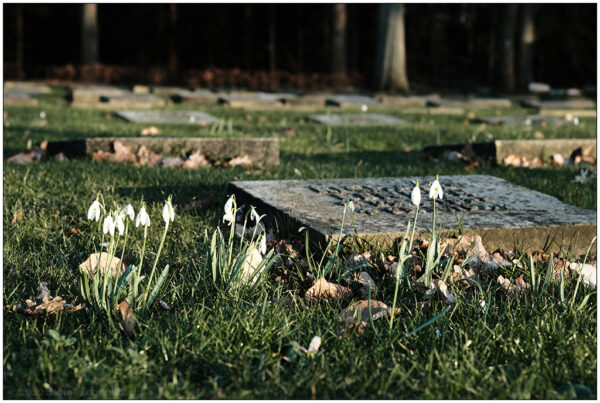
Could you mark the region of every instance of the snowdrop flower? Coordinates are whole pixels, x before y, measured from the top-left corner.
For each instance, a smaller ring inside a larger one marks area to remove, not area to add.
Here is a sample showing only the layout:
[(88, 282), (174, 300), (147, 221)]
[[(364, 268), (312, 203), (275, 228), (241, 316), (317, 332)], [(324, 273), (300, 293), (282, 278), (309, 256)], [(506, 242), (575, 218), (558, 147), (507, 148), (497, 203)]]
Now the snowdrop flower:
[(123, 235), (124, 230), (124, 226), (123, 217), (121, 214), (117, 214), (116, 213), (115, 218), (116, 216), (114, 224), (118, 231), (118, 233), (119, 235)]
[(87, 218), (90, 220), (100, 221), (99, 220), (101, 212), (101, 208), (100, 203), (96, 199), (88, 209)]
[(170, 199), (166, 201), (162, 211), (163, 220), (165, 221), (167, 228), (169, 224), (169, 221), (173, 222), (174, 220), (174, 210), (172, 205)]
[(421, 200), (421, 194), (418, 180), (418, 178), (414, 188), (413, 189), (411, 195), (411, 200), (413, 204), (417, 207), (419, 207)]
[(105, 234), (110, 233), (111, 236), (114, 236), (115, 230), (115, 223), (112, 217), (113, 216), (108, 215), (105, 219), (103, 223), (103, 233)]
[(361, 108), (362, 111), (365, 112), (368, 110), (368, 109), (367, 105), (365, 105), (363, 104)]
[(226, 203), (224, 207), (225, 214), (224, 214), (223, 218), (223, 222), (228, 222), (230, 226), (234, 219), (234, 213), (233, 208), (234, 204), (234, 200), (233, 196), (231, 196)]
[(432, 184), (431, 185), (429, 193), (429, 197), (432, 199), (440, 198), (441, 200), (443, 197), (443, 191), (439, 182), (438, 177), (437, 175), (436, 178)]
[(308, 229), (305, 227), (300, 227), (298, 230), (299, 233), (302, 232), (302, 231)]
[(263, 235), (261, 238), (259, 248), (260, 251), (262, 255), (266, 254), (267, 249), (266, 242), (266, 236)]
[(251, 220), (255, 221), (257, 224), (261, 219), (261, 218), (256, 211), (254, 207), (255, 206), (251, 206), (251, 211), (250, 216)]
[(149, 227), (150, 225), (150, 220), (149, 216), (146, 211), (145, 207), (141, 207), (138, 213), (136, 220), (136, 227), (139, 227), (140, 223), (142, 226)]
[(589, 172), (586, 170), (582, 170), (584, 169), (580, 170), (580, 175), (577, 175), (575, 178), (574, 182), (581, 183), (585, 183), (588, 179)]
[(39, 115), (40, 119), (45, 119), (46, 117), (46, 115), (44, 111), (41, 111)]
[(354, 212), (355, 208), (353, 201), (352, 202), (351, 200), (347, 202), (345, 206), (345, 209), (352, 210), (350, 211)]
[(120, 215), (125, 216), (125, 215), (128, 216), (131, 221), (134, 221), (135, 219), (135, 213), (133, 208), (131, 204), (129, 204), (121, 211)]

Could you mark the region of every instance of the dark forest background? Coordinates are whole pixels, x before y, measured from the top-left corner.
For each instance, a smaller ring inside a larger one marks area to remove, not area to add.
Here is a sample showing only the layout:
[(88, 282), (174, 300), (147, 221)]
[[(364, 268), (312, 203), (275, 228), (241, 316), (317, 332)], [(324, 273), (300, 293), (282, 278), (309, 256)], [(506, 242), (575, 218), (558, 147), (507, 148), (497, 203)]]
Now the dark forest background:
[[(4, 79), (25, 78), (60, 78), (110, 82), (131, 81), (167, 84), (220, 84), (214, 74), (230, 77), (223, 80), (233, 85), (250, 84), (253, 76), (261, 74), (265, 82), (276, 76), (281, 86), (300, 87), (320, 82), (332, 84), (338, 82), (364, 88), (376, 88), (378, 42), (382, 40), (378, 28), (382, 14), (378, 4), (346, 4), (343, 8), (342, 34), (343, 48), (341, 66), (339, 58), (340, 8), (334, 4), (98, 4), (96, 14), (98, 51), (89, 58), (81, 48), (86, 34), (82, 28), (83, 4), (4, 4)], [(517, 84), (524, 80), (518, 77), (523, 61), (522, 39), (527, 20), (533, 24), (533, 40), (529, 54), (532, 59), (527, 81), (538, 81), (564, 88), (596, 84), (597, 14), (595, 4), (422, 4), (408, 4), (403, 7), (405, 32), (406, 72), (412, 90), (433, 89), (474, 90), (483, 88), (507, 90), (502, 79), (507, 61), (517, 76)], [(507, 38), (511, 38), (512, 52), (508, 61), (501, 48), (507, 45)], [(344, 76), (345, 80), (330, 79), (333, 73)], [(521, 91), (524, 85), (517, 85), (508, 90)], [(97, 66), (85, 70), (83, 64)]]

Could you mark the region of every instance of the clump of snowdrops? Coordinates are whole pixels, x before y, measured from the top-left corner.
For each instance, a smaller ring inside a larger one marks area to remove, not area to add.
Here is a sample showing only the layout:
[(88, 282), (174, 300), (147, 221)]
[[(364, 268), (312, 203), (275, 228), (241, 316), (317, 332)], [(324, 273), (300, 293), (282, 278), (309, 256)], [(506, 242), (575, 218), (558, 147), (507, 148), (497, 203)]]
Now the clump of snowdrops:
[[(116, 305), (125, 299), (132, 310), (145, 311), (149, 308), (159, 292), (167, 277), (169, 270), (169, 265), (165, 266), (159, 276), (155, 277), (156, 270), (169, 226), (174, 220), (174, 210), (170, 195), (162, 210), (162, 215), (164, 226), (161, 239), (156, 256), (149, 272), (144, 266), (144, 260), (148, 232), (151, 227), (151, 221), (144, 202), (136, 215), (133, 206), (129, 204), (123, 208), (107, 211), (102, 203), (97, 198), (89, 208), (87, 216), (89, 220), (98, 222), (98, 229), (101, 239), (100, 248), (106, 247), (107, 252), (101, 252), (90, 270), (80, 270), (80, 287), (83, 298), (93, 307), (106, 312), (111, 324)], [(135, 224), (136, 231), (143, 231), (143, 243), (137, 264), (130, 265), (122, 271), (122, 260), (127, 248), (130, 222)], [(98, 198), (103, 200), (102, 195)]]
[[(213, 233), (210, 245), (209, 263), (210, 277), (213, 286), (218, 290), (230, 295), (238, 295), (242, 290), (253, 292), (261, 282), (264, 274), (273, 266), (277, 257), (272, 249), (267, 251), (266, 232), (262, 222), (265, 215), (260, 215), (252, 205), (244, 216), (242, 224), (237, 223), (238, 216), (241, 212), (241, 208), (238, 208), (234, 194), (227, 201), (224, 207), (223, 221), (229, 225), (229, 233), (225, 236), (219, 227)], [(236, 232), (239, 237), (236, 241)]]

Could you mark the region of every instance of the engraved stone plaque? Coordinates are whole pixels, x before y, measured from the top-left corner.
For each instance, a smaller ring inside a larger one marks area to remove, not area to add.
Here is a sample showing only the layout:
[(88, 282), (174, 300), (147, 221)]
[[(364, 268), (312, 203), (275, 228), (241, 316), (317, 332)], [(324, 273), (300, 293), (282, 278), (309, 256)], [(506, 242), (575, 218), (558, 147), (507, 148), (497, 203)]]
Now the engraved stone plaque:
[(310, 116), (311, 119), (320, 123), (328, 125), (403, 125), (407, 123), (406, 121), (391, 116), (380, 114), (374, 114), (361, 113), (357, 114), (323, 114)]
[[(411, 204), (410, 195), (415, 177), (388, 178), (256, 181), (231, 182), (229, 186), (229, 193), (237, 194), (238, 204), (255, 205), (261, 213), (289, 218), (299, 226), (305, 226), (311, 230), (311, 239), (325, 241), (338, 238), (345, 203), (352, 199), (356, 211), (347, 213), (344, 231), (348, 236), (355, 234), (373, 244), (391, 246), (393, 242), (404, 235), (408, 222), (414, 220), (415, 206)], [(483, 175), (467, 175), (463, 176), (441, 176), (439, 180), (444, 190), (444, 198), (436, 201), (436, 225), (443, 231), (451, 231), (461, 227), (465, 234), (473, 233), (481, 235), (487, 247), (493, 250), (499, 247), (513, 250), (515, 241), (527, 248), (542, 248), (550, 236), (556, 237), (550, 249), (558, 250), (561, 242), (564, 251), (570, 241), (577, 252), (585, 251), (596, 232), (596, 212), (572, 206), (562, 202), (553, 197), (515, 185), (495, 177)], [(434, 177), (420, 177), (422, 198), (416, 232), (426, 237), (430, 234), (433, 215), (433, 202), (428, 198), (429, 184)]]
[(155, 110), (153, 111), (121, 111), (117, 113), (117, 115), (131, 122), (153, 124), (179, 124), (202, 125), (212, 124), (220, 120), (211, 115), (203, 112), (197, 111), (163, 110)]

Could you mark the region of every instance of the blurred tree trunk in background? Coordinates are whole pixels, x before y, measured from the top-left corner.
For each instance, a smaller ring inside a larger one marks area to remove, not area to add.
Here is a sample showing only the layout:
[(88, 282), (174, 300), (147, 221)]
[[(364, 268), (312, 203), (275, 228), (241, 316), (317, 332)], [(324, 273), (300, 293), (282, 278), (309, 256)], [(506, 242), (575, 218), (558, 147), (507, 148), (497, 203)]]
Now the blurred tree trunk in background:
[(404, 14), (405, 8), (403, 4), (381, 4), (379, 7), (379, 31), (377, 65), (377, 87), (381, 89), (404, 92), (408, 92), (410, 90), (406, 70), (406, 52)]
[(297, 67), (296, 72), (303, 72), (304, 62), (304, 36), (303, 19), (302, 12), (303, 4), (299, 4), (297, 11), (297, 35), (296, 37), (297, 41), (296, 46), (297, 54), (297, 58), (296, 63)]
[(332, 47), (332, 72), (337, 73), (346, 74), (347, 70), (346, 55), (346, 41), (347, 13), (346, 4), (341, 3), (333, 5), (333, 24)]
[(178, 70), (178, 66), (177, 43), (177, 8), (176, 4), (172, 3), (170, 5), (170, 10), (169, 14), (170, 18), (169, 31), (169, 72), (174, 73)]
[(534, 15), (534, 4), (521, 4), (521, 27), (520, 46), (519, 69), (519, 90), (523, 91), (527, 91), (529, 82), (533, 80), (532, 74), (533, 64), (533, 56), (535, 36)]
[(82, 12), (82, 35), (81, 39), (82, 49), (82, 64), (88, 64), (96, 63), (99, 61), (98, 30), (97, 4), (84, 4)]
[(23, 9), (21, 4), (16, 4), (16, 34), (17, 38), (16, 43), (16, 70), (17, 78), (22, 79), (24, 76), (23, 63), (24, 51), (23, 44), (24, 28), (23, 19)]
[(498, 55), (497, 61), (500, 87), (503, 91), (510, 92), (515, 92), (515, 40), (518, 4), (502, 4), (500, 16), (500, 33), (498, 37), (499, 40), (497, 45)]
[(276, 68), (276, 57), (275, 26), (275, 5), (270, 3), (269, 8), (269, 37), (268, 41), (269, 67), (270, 72), (274, 72)]
[(252, 4), (245, 4), (244, 7), (244, 40), (244, 60), (243, 64), (245, 69), (250, 70), (252, 69), (252, 42), (251, 38), (252, 28)]

